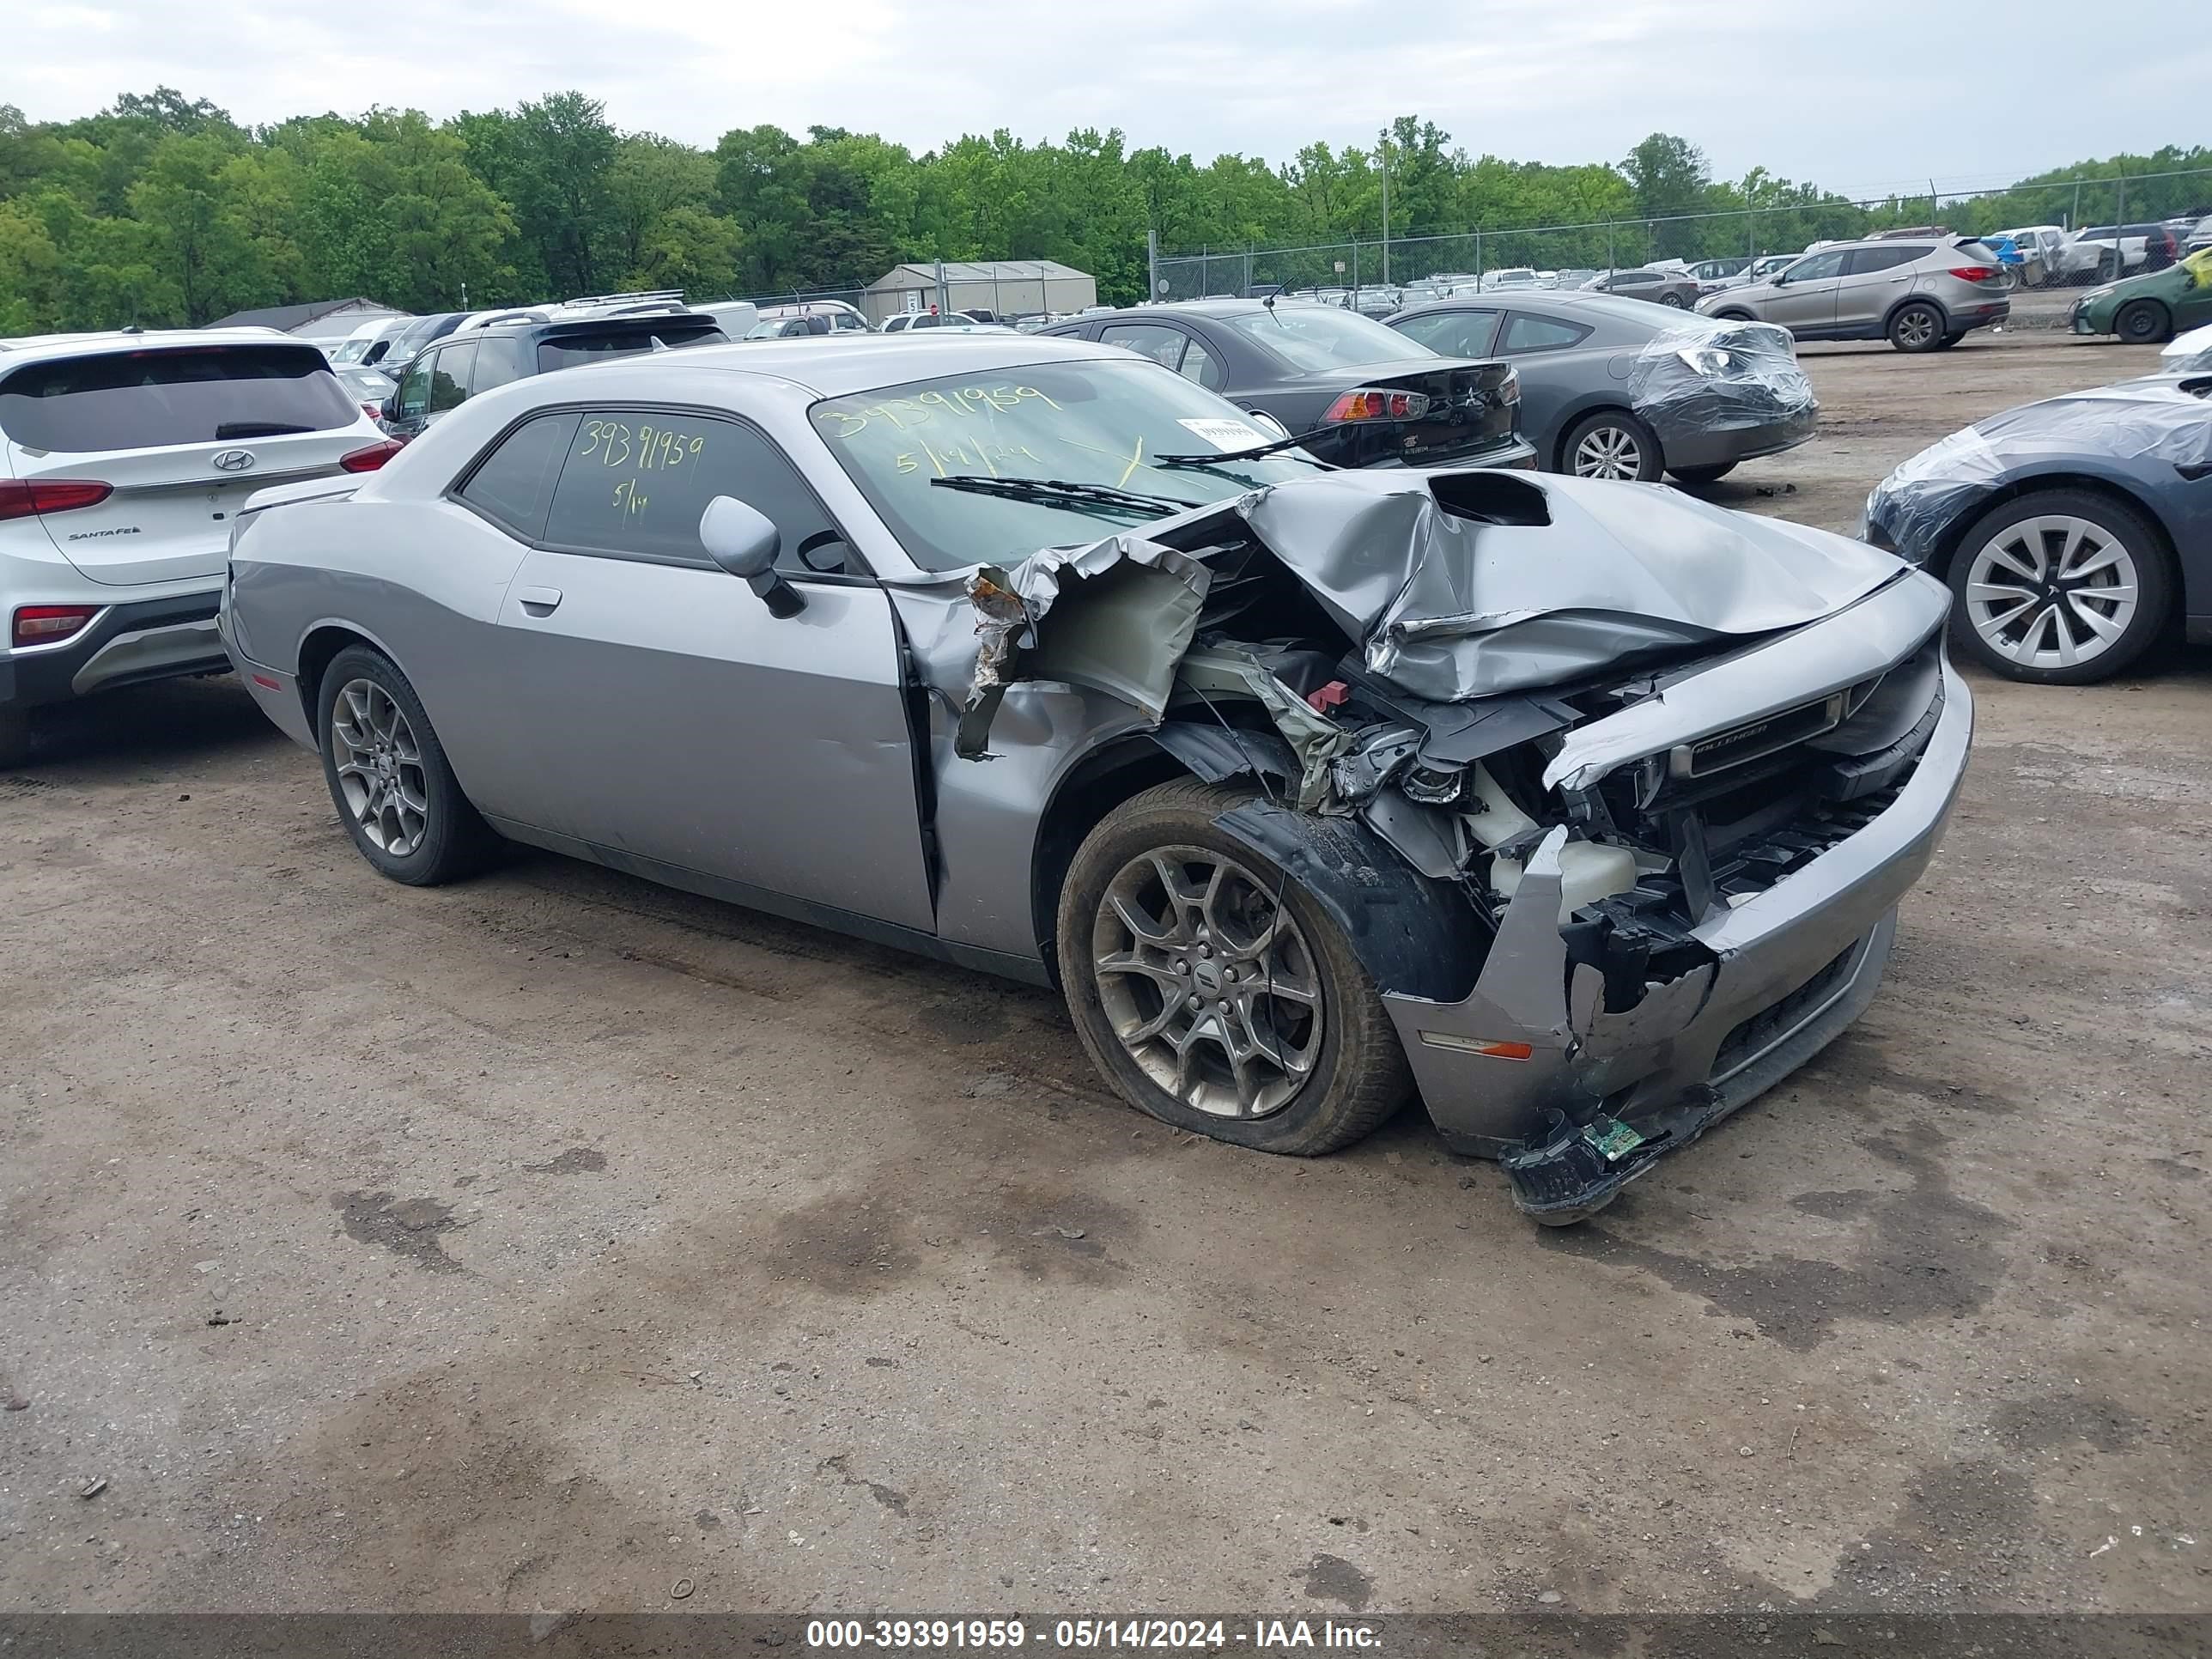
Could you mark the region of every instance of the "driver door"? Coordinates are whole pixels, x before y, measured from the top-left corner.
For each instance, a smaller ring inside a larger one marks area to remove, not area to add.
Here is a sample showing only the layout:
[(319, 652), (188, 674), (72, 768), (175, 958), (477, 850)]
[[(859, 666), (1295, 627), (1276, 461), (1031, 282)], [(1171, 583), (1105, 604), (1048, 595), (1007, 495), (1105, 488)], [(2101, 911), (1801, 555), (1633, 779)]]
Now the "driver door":
[[(493, 676), (510, 740), (500, 791), (531, 828), (588, 844), (608, 861), (652, 877), (659, 865), (744, 884), (764, 908), (793, 910), (777, 897), (927, 931), (933, 927), (896, 624), (887, 599), (787, 458), (758, 429), (724, 416), (611, 405), (541, 416), (515, 430), (460, 488), (463, 503), (497, 511), (502, 499), (520, 504), (527, 551), (501, 603)], [(748, 501), (779, 526), (781, 567), (805, 600), (799, 614), (779, 620), (746, 584), (708, 560), (697, 536), (701, 512), (719, 494)]]
[(1763, 319), (1792, 330), (1814, 334), (1833, 328), (1847, 250), (1830, 249), (1806, 257), (1777, 276), (1775, 294), (1762, 306)]

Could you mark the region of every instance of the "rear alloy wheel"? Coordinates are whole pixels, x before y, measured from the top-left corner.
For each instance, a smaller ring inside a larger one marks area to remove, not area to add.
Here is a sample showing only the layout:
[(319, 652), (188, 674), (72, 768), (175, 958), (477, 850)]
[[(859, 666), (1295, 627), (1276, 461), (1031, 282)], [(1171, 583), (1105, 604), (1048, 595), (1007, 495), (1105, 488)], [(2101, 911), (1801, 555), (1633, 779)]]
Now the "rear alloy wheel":
[(1915, 301), (1901, 307), (1891, 316), (1887, 332), (1891, 346), (1900, 352), (1918, 353), (1937, 349), (1946, 331), (1943, 313), (1932, 304)]
[(1395, 1112), (1411, 1092), (1410, 1068), (1373, 983), (1334, 922), (1286, 872), (1215, 827), (1218, 815), (1251, 798), (1251, 792), (1179, 780), (1144, 792), (1106, 815), (1077, 852), (1062, 891), (1056, 930), (1061, 982), (1083, 1047), (1122, 1097), (1145, 1112), (1181, 1129), (1272, 1152), (1312, 1157), (1359, 1139)]
[(407, 679), (386, 657), (367, 647), (353, 647), (338, 653), (323, 675), (319, 698), (320, 743), (331, 796), (359, 851), (380, 873), (406, 884), (434, 886), (480, 869), (500, 843), (461, 791), (421, 704)]
[(1952, 623), (1954, 639), (1970, 654), (2007, 678), (2037, 683), (2082, 685), (2121, 672), (2150, 648), (2164, 629), (2172, 598), (2166, 556), (2154, 530), (2139, 514), (2101, 495), (2055, 489), (1999, 505), (1969, 530), (1949, 568), (1956, 599)]
[(1677, 309), (1687, 309), (1687, 301), (1679, 294), (1669, 292), (1661, 295), (1659, 303)]
[(1664, 461), (1656, 436), (1644, 422), (1625, 410), (1601, 410), (1583, 417), (1571, 428), (1561, 444), (1562, 471), (1580, 478), (1650, 481), (1660, 477)]
[(2172, 333), (2170, 317), (2165, 307), (2152, 300), (2136, 300), (2124, 306), (2115, 317), (2113, 331), (2123, 343), (2133, 344), (2153, 344), (2164, 343)]

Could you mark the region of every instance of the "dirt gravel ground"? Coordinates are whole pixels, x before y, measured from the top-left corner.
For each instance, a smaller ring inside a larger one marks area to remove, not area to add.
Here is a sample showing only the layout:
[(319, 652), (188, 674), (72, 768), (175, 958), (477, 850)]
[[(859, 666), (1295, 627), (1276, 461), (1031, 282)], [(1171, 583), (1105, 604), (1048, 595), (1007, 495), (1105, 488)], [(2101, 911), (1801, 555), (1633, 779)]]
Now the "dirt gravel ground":
[[(0, 781), (0, 1605), (11, 1609), (659, 1609), (688, 1578), (687, 1609), (1431, 1610), (1854, 1608), (2197, 1610), (2212, 1605), (2204, 1071), (2212, 1041), (2212, 653), (2114, 685), (2059, 691), (1981, 682), (1978, 754), (1953, 830), (1905, 916), (1889, 983), (1862, 1024), (1811, 1066), (1579, 1230), (1543, 1234), (1516, 1218), (1494, 1169), (1449, 1158), (1413, 1113), (1347, 1155), (1300, 1164), (1179, 1139), (1102, 1091), (1054, 1000), (538, 854), (463, 888), (416, 892), (378, 880), (338, 831), (313, 759), (283, 743), (227, 680), (126, 693), (55, 720), (33, 766)], [(1717, 486), (1715, 499), (1847, 531), (1867, 488), (1893, 463), (1965, 421), (2043, 393), (2120, 377), (2148, 355), (2021, 331), (1914, 361), (1872, 347), (1807, 351), (1826, 410), (1816, 441)]]

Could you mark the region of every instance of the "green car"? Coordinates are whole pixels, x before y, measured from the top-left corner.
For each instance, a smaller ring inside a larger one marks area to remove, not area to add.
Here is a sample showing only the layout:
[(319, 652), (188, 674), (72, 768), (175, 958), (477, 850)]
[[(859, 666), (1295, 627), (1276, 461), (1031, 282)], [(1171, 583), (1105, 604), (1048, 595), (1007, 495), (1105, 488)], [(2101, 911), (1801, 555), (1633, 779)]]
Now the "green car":
[(2075, 301), (2068, 317), (2073, 332), (2086, 335), (2113, 334), (2127, 343), (2158, 343), (2179, 331), (2212, 321), (2212, 248), (2202, 249), (2172, 265), (2093, 289)]

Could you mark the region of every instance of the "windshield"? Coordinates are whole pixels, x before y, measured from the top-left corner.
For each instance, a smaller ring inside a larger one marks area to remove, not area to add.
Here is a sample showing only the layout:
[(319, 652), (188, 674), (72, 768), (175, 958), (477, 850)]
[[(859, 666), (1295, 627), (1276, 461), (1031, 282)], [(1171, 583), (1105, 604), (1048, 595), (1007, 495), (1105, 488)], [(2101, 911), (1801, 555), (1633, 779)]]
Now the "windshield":
[[(927, 380), (817, 403), (811, 411), (817, 432), (919, 567), (934, 571), (1016, 562), (1044, 547), (1084, 544), (1146, 521), (1141, 510), (1009, 499), (936, 486), (931, 480), (949, 476), (1046, 479), (1192, 501), (1212, 501), (1291, 478), (1312, 476), (1315, 464), (1299, 452), (1211, 465), (1158, 466), (1158, 455), (1228, 453), (1274, 440), (1234, 405), (1152, 362), (1132, 359), (1046, 362)], [(1414, 348), (1395, 336), (1401, 358)]]
[(1230, 315), (1219, 319), (1295, 368), (1310, 370), (1359, 367), (1437, 355), (1380, 323), (1355, 313), (1328, 307), (1279, 303), (1275, 307)]

